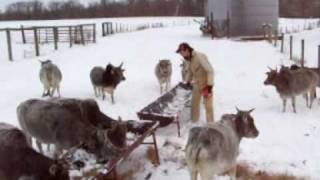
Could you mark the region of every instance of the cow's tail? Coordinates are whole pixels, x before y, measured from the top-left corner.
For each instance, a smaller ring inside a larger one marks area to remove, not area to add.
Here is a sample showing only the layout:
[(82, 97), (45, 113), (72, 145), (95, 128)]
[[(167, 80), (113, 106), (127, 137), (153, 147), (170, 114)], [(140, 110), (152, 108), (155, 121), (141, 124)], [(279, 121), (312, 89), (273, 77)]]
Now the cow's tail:
[(193, 165), (197, 165), (199, 162), (200, 158), (199, 158), (201, 150), (202, 149), (199, 143), (196, 144), (195, 143), (193, 147), (190, 147), (190, 145), (186, 148), (191, 148), (189, 152), (189, 157), (190, 163), (191, 161)]
[(201, 147), (198, 147), (196, 151), (195, 158), (195, 162), (194, 160), (195, 164), (198, 164), (199, 160), (199, 156), (201, 151)]

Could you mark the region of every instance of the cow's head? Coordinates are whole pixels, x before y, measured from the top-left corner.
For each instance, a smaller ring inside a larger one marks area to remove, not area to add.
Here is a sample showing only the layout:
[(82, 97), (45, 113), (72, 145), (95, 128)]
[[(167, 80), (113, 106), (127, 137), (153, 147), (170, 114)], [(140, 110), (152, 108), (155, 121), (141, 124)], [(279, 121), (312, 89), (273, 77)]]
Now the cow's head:
[(126, 146), (126, 140), (127, 126), (127, 122), (123, 122), (121, 118), (119, 117), (118, 121), (116, 121), (111, 124), (111, 128), (108, 131), (108, 137), (112, 144), (119, 148), (125, 148)]
[(253, 138), (257, 137), (259, 133), (254, 123), (254, 119), (253, 118), (250, 114), (254, 109), (252, 109), (248, 111), (243, 111), (236, 108), (237, 109), (237, 113), (235, 118), (236, 126), (237, 131), (240, 137)]
[(172, 70), (172, 66), (170, 60), (159, 60), (158, 66), (159, 64), (159, 70), (161, 74), (166, 75), (170, 74)]
[(52, 61), (51, 60), (47, 60), (43, 61), (39, 60), (39, 61), (41, 64), (41, 66), (43, 66), (47, 64), (52, 64)]
[(110, 130), (104, 130), (96, 129), (87, 140), (84, 145), (86, 150), (91, 153), (96, 155), (99, 160), (99, 161), (104, 160), (109, 160), (114, 157), (119, 155), (122, 151), (122, 149), (118, 147), (115, 146), (111, 141), (108, 136), (108, 131)]
[(70, 179), (69, 174), (68, 168), (69, 169), (68, 163), (62, 160), (57, 160), (49, 167), (49, 171), (50, 177), (47, 179), (54, 180), (58, 179), (61, 180), (68, 180)]
[(109, 74), (110, 74), (118, 80), (116, 81), (120, 81), (118, 82), (126, 80), (125, 76), (124, 78), (124, 73), (125, 69), (123, 69), (123, 63), (121, 63), (118, 67), (114, 66), (113, 65), (109, 63), (107, 66), (105, 71)]
[(275, 82), (275, 80), (278, 74), (277, 69), (274, 70), (269, 67), (269, 69), (270, 71), (266, 73), (267, 75), (267, 77), (265, 81), (264, 82), (265, 85), (273, 85)]

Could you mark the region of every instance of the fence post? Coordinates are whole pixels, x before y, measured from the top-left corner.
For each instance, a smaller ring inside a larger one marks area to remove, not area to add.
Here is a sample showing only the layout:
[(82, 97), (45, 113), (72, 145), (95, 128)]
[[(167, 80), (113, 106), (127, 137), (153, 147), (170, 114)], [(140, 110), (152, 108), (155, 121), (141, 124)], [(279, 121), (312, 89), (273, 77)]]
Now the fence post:
[(275, 30), (274, 35), (274, 46), (277, 47), (278, 41), (278, 30)]
[(291, 34), (290, 39), (290, 59), (291, 61), (293, 59), (292, 54), (293, 56), (293, 51), (292, 53), (293, 49), (293, 37)]
[(320, 44), (318, 47), (318, 67), (320, 70)]
[(21, 29), (22, 37), (23, 44), (26, 44), (26, 40), (25, 33), (23, 25), (21, 25)]
[(105, 31), (105, 23), (102, 23), (102, 36), (105, 37), (106, 36)]
[(80, 32), (81, 40), (81, 44), (85, 45), (84, 35), (83, 26), (84, 25), (80, 25)]
[(35, 48), (36, 56), (39, 56), (40, 55), (39, 48), (39, 41), (37, 32), (37, 28), (35, 27), (33, 28), (34, 34), (34, 38)]
[(284, 33), (282, 33), (281, 38), (281, 53), (284, 53)]
[(11, 34), (9, 29), (6, 29), (7, 38), (8, 52), (9, 60), (12, 61), (13, 61), (12, 49), (11, 38)]
[(110, 28), (110, 33), (113, 34), (114, 32), (113, 27), (113, 23), (111, 23), (109, 24)]
[(303, 40), (305, 39), (301, 40), (301, 67), (304, 67), (305, 55), (305, 40)]
[(96, 43), (96, 24), (94, 24), (93, 27), (93, 42)]
[(212, 11), (210, 14), (210, 25), (212, 29), (211, 30), (211, 38), (214, 39), (214, 25), (213, 27), (214, 19), (214, 15)]
[(53, 27), (54, 42), (55, 51), (56, 50), (58, 50), (58, 31), (57, 27)]
[(69, 27), (69, 43), (70, 49), (72, 47), (73, 43), (72, 31), (72, 27), (70, 25)]

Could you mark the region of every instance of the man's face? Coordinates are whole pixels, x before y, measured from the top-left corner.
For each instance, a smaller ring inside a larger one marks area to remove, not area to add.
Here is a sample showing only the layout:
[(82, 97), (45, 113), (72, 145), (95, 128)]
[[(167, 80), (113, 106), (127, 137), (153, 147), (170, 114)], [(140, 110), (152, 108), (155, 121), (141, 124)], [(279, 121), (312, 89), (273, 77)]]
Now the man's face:
[(184, 59), (189, 60), (190, 60), (190, 52), (186, 49), (184, 50), (180, 50), (180, 52), (179, 52), (182, 57), (183, 55)]

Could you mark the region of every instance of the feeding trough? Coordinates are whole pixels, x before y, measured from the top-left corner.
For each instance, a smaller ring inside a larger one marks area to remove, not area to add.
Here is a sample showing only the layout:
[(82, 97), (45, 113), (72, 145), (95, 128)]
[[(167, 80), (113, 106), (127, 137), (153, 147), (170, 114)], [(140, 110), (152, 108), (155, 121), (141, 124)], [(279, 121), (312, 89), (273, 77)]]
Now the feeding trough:
[(191, 87), (187, 87), (181, 83), (172, 88), (169, 92), (168, 92), (159, 97), (159, 98), (147, 106), (137, 113), (138, 117), (142, 120), (146, 120), (155, 121), (159, 122), (159, 126), (161, 127), (165, 127), (172, 123), (176, 123), (177, 125), (178, 132), (178, 136), (180, 136), (180, 122), (179, 118), (181, 113), (184, 108), (190, 104), (192, 92)]

